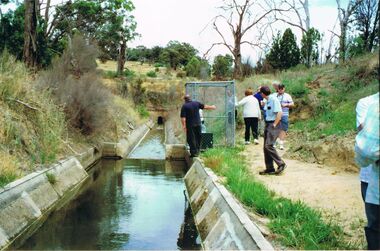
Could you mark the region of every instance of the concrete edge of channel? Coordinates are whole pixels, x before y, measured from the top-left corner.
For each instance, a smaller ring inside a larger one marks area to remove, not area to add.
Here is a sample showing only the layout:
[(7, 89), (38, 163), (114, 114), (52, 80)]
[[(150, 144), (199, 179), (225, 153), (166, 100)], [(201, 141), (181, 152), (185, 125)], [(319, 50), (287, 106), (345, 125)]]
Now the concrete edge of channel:
[(245, 209), (238, 203), (234, 197), (223, 185), (219, 183), (217, 175), (210, 169), (204, 166), (202, 162), (196, 157), (184, 178), (189, 201), (194, 215), (194, 219), (201, 237), (203, 246), (206, 250), (223, 249), (256, 250), (274, 250), (273, 246), (265, 238), (255, 223), (250, 220)]
[(81, 153), (67, 158), (63, 160), (58, 161), (45, 169), (31, 173), (4, 186), (0, 191), (0, 250), (10, 249), (14, 249), (18, 247), (38, 229), (48, 217), (51, 212), (62, 207), (76, 196), (89, 176), (86, 171), (89, 168), (103, 157), (113, 157), (124, 158), (132, 150), (134, 146), (155, 124), (151, 121), (148, 122), (137, 128), (129, 135), (127, 139), (123, 139), (118, 143), (104, 142), (103, 146), (92, 147)]

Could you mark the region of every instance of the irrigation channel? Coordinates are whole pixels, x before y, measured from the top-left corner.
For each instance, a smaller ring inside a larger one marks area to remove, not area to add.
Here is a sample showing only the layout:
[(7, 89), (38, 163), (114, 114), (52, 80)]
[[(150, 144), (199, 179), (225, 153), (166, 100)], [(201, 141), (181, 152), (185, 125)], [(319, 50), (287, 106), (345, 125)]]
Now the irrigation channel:
[(186, 202), (184, 193), (185, 187), (183, 180), (186, 168), (185, 162), (178, 161), (174, 162), (165, 161), (164, 131), (156, 128), (150, 131), (140, 143), (125, 160), (102, 160), (89, 171), (91, 177), (78, 197), (67, 206), (51, 214), (47, 220), (35, 234), (28, 239), (20, 249), (56, 250), (61, 249), (80, 250), (103, 249), (107, 250), (116, 249), (201, 249), (200, 239), (196, 230), (190, 208)]

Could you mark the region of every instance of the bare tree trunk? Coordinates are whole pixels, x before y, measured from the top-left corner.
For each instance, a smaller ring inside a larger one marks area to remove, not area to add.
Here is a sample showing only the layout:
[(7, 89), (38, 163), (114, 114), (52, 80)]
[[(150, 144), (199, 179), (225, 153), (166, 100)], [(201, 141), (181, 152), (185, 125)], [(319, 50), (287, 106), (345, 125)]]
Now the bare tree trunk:
[(39, 0), (24, 0), (25, 9), (25, 13), (24, 34), (24, 42), (23, 55), (23, 59), (26, 65), (31, 68), (37, 66), (37, 42), (36, 44), (37, 38), (37, 17), (39, 9)]
[(47, 33), (47, 29), (49, 21), (49, 10), (50, 8), (51, 0), (47, 0), (45, 12), (45, 21), (44, 34), (46, 35)]
[(305, 15), (306, 16), (305, 19), (306, 31), (307, 31), (311, 28), (310, 23), (310, 17), (309, 6), (309, 2), (310, 1), (306, 0), (303, 3), (301, 0), (302, 5), (304, 9)]
[(346, 54), (346, 41), (347, 29), (347, 25), (344, 21), (342, 24), (341, 22), (341, 28), (340, 26), (341, 32), (339, 42), (339, 62), (343, 63), (345, 62)]
[(373, 29), (372, 32), (369, 37), (368, 46), (367, 48), (368, 52), (371, 52), (374, 44), (375, 36), (376, 38), (376, 33), (378, 33), (378, 37), (380, 40), (380, 31), (378, 21), (379, 23), (379, 12), (380, 10), (378, 5), (375, 18), (373, 25)]
[(126, 51), (126, 41), (124, 38), (122, 42), (120, 45), (118, 60), (117, 69), (117, 75), (120, 76), (123, 74), (125, 61), (126, 59), (125, 55)]

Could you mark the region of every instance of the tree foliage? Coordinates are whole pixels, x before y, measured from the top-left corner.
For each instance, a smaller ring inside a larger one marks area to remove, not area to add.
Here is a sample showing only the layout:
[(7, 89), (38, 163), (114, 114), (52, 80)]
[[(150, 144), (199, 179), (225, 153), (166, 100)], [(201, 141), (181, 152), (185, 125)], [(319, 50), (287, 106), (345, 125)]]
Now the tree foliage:
[(190, 61), (192, 57), (196, 55), (197, 51), (193, 46), (188, 43), (181, 43), (177, 41), (170, 41), (167, 46), (163, 51), (160, 56), (160, 60), (164, 63), (169, 66), (173, 69), (176, 70), (178, 66), (185, 66)]
[[(32, 39), (33, 49), (36, 48), (37, 54), (37, 65), (44, 66), (50, 64), (51, 58), (55, 55), (61, 55), (66, 46), (70, 45), (70, 41), (74, 34), (80, 33), (89, 41), (95, 42), (100, 50), (100, 57), (103, 59), (111, 59), (115, 60), (120, 58), (121, 47), (126, 46), (126, 42), (131, 40), (138, 35), (135, 31), (136, 27), (136, 23), (131, 13), (134, 8), (133, 3), (129, 0), (107, 0), (103, 1), (95, 0), (72, 0), (56, 5), (51, 20), (46, 20), (49, 16), (42, 17), (39, 11), (37, 15), (36, 38)], [(25, 9), (23, 4), (20, 4), (15, 11), (10, 11), (1, 15), (0, 26), (0, 49), (6, 48), (19, 59), (22, 55), (22, 49), (21, 45), (25, 43), (24, 32), (24, 25), (30, 21), (25, 22)], [(32, 20), (29, 16), (27, 20)]]
[[(371, 52), (374, 46), (379, 44), (379, 4), (378, 0), (363, 0), (359, 4), (354, 13), (356, 29), (360, 31), (360, 37), (363, 43), (363, 45), (366, 51)], [(356, 44), (358, 45), (359, 39)]]
[(302, 61), (307, 67), (311, 67), (313, 61), (316, 65), (318, 62), (319, 52), (318, 47), (318, 43), (321, 39), (321, 36), (318, 30), (313, 28), (311, 28), (305, 32), (302, 37), (301, 42), (301, 55)]
[(210, 66), (206, 60), (203, 60), (198, 57), (195, 56), (194, 55), (185, 67), (186, 75), (191, 77), (195, 77), (201, 79), (205, 79), (210, 76)]
[(232, 76), (233, 69), (232, 68), (233, 59), (231, 55), (226, 54), (225, 56), (221, 55), (216, 56), (214, 60), (214, 62), (212, 66), (212, 72), (214, 76), (214, 78), (218, 80), (222, 80), (228, 78)]
[(272, 47), (267, 57), (268, 61), (274, 69), (281, 69), (279, 70), (287, 69), (296, 65), (300, 63), (300, 51), (297, 45), (295, 36), (290, 28), (287, 28), (282, 36), (278, 33), (276, 37), (273, 40)]

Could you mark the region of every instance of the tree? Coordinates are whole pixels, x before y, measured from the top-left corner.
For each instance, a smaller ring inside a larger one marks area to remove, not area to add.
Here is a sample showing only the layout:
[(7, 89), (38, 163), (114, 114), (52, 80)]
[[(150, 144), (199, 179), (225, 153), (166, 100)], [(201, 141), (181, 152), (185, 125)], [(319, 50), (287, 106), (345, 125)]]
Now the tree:
[(289, 28), (287, 29), (286, 29), (280, 42), (280, 46), (281, 50), (280, 55), (280, 60), (282, 64), (282, 69), (287, 69), (291, 67), (295, 66), (300, 63), (300, 51), (297, 45), (296, 40), (296, 36), (295, 36), (290, 28)]
[(378, 43), (379, 37), (378, 31), (379, 29), (379, 2), (376, 0), (364, 0), (359, 4), (354, 13), (356, 24), (357, 29), (361, 32), (360, 35), (366, 51), (371, 52), (374, 45)]
[(281, 36), (279, 32), (278, 32), (276, 36), (276, 37), (273, 38), (272, 46), (266, 58), (266, 61), (275, 69), (280, 69), (282, 68), (282, 64), (280, 60), (281, 49), (280, 46)]
[(38, 51), (37, 44), (37, 21), (40, 15), (39, 6), (40, 8), (39, 0), (24, 0), (25, 9), (24, 28), (24, 40), (23, 55), (23, 59), (25, 63), (28, 67), (33, 67), (37, 66), (37, 49)]
[(233, 59), (230, 55), (226, 54), (225, 56), (219, 55), (214, 58), (214, 62), (212, 68), (212, 72), (215, 78), (218, 80), (226, 79), (227, 77), (231, 76), (232, 71), (232, 67)]
[(319, 55), (318, 44), (318, 42), (321, 40), (321, 36), (318, 30), (314, 29), (315, 28), (310, 28), (308, 31), (303, 34), (301, 42), (301, 55), (303, 63), (308, 67), (310, 67), (311, 66), (313, 61), (317, 63)]
[(168, 65), (173, 69), (176, 70), (178, 66), (184, 66), (190, 61), (192, 57), (196, 55), (197, 51), (194, 47), (187, 43), (181, 43), (177, 41), (170, 41), (167, 46), (163, 51), (161, 55), (160, 60)]
[(186, 74), (187, 76), (194, 77), (202, 79), (209, 77), (210, 73), (210, 67), (207, 61), (205, 60), (203, 60), (196, 56), (193, 56), (192, 58), (185, 67)]
[(296, 65), (300, 63), (300, 51), (298, 47), (296, 42), (296, 38), (290, 28), (289, 28), (284, 31), (282, 38), (279, 33), (274, 39), (272, 47), (267, 57), (268, 62), (271, 64), (274, 69), (287, 69)]
[(133, 3), (128, 0), (107, 0), (103, 1), (93, 0), (75, 0), (69, 1), (62, 5), (57, 6), (53, 19), (49, 24), (46, 34), (53, 44), (59, 41), (66, 36), (71, 37), (75, 32), (79, 32), (84, 35), (87, 39), (96, 41), (101, 52), (101, 57), (103, 60), (110, 59), (118, 60), (118, 72), (124, 67), (126, 43), (134, 38), (138, 35), (135, 31), (136, 27), (136, 23), (133, 16), (130, 14), (134, 7)]
[(356, 11), (356, 8), (364, 1), (362, 0), (349, 0), (347, 8), (345, 9), (342, 8), (340, 0), (336, 0), (338, 8), (338, 15), (340, 26), (339, 44), (339, 61), (344, 64), (346, 57), (347, 35), (347, 31), (350, 24), (353, 20), (352, 18), (352, 14)]
[[(279, 9), (274, 5), (275, 1), (263, 1), (268, 5), (264, 7), (262, 1), (254, 0), (244, 0), (242, 4), (236, 0), (225, 0), (224, 5), (220, 7), (225, 13), (224, 15), (219, 15), (214, 18), (213, 27), (220, 37), (222, 42), (214, 43), (206, 53), (207, 54), (214, 46), (221, 45), (225, 46), (233, 56), (234, 62), (234, 78), (241, 78), (241, 67), (242, 63), (241, 46), (247, 44), (253, 47), (259, 47), (264, 44), (261, 39), (265, 31), (265, 27), (270, 22), (263, 23), (264, 20), (269, 17), (270, 14), (277, 11), (284, 11)], [(255, 27), (259, 35), (256, 42), (245, 39), (245, 35), (250, 31), (254, 30)], [(232, 35), (232, 42), (228, 42), (228, 34), (223, 33), (221, 28), (223, 23), (228, 27), (230, 32), (229, 35)], [(217, 22), (220, 20), (222, 24)]]

